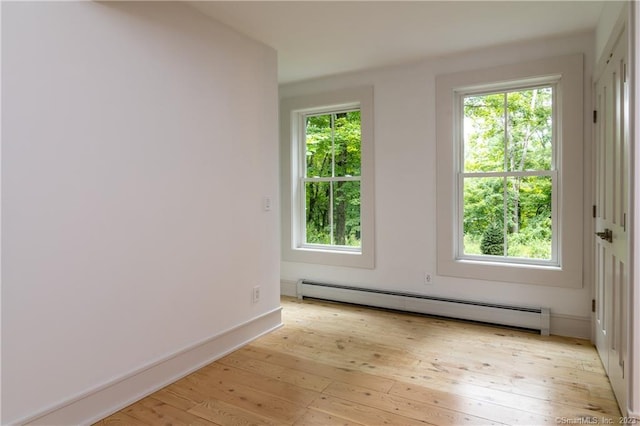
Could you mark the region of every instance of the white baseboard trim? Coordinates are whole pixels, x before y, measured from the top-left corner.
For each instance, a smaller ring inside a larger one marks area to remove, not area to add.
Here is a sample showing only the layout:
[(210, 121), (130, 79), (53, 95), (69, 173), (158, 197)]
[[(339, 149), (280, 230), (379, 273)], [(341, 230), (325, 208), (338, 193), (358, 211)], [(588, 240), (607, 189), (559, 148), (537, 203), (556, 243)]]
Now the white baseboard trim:
[(286, 296), (296, 297), (297, 295), (297, 281), (295, 281), (281, 280), (281, 295)]
[(557, 314), (550, 313), (550, 334), (561, 336), (581, 338), (589, 340), (591, 339), (591, 330), (592, 326), (590, 317), (584, 317), (571, 315)]
[(281, 309), (280, 307), (230, 329), (217, 334), (100, 386), (69, 399), (39, 413), (20, 420), (12, 421), (11, 424), (58, 425), (82, 425), (94, 423), (170, 384), (264, 335), (281, 327)]

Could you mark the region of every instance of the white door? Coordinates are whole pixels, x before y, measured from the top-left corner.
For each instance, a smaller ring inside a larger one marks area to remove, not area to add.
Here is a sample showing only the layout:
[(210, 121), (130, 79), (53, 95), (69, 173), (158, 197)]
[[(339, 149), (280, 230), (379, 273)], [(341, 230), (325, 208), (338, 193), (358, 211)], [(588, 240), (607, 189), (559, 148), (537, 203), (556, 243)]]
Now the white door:
[(595, 297), (596, 345), (620, 406), (625, 408), (626, 392), (625, 360), (627, 355), (627, 308), (629, 277), (628, 253), (629, 187), (628, 99), (626, 31), (620, 37), (608, 59), (607, 65), (596, 83), (596, 112), (595, 176), (596, 190), (595, 225), (595, 272), (596, 292)]

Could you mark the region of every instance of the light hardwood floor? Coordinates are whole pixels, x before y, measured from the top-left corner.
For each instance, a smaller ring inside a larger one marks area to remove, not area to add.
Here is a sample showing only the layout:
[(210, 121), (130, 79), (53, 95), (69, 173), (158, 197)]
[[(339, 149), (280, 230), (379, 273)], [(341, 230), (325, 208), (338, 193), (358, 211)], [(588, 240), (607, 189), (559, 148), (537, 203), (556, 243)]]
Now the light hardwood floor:
[(543, 336), (530, 333), (442, 319), (326, 302), (282, 298), (284, 327), (217, 361), (101, 421), (96, 425), (319, 425), (477, 425), (498, 424), (517, 425), (618, 423), (620, 412), (594, 347), (586, 340)]

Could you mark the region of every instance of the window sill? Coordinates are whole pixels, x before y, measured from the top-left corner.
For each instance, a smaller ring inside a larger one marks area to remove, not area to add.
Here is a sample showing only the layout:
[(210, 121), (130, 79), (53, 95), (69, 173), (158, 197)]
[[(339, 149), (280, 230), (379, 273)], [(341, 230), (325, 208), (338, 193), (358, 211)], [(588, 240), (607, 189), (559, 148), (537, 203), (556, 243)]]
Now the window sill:
[(340, 254), (353, 255), (361, 255), (362, 253), (360, 248), (339, 247), (311, 246), (301, 246), (292, 250), (297, 250), (309, 252), (332, 253)]
[(526, 262), (528, 261), (519, 262), (515, 259), (509, 259), (502, 261), (498, 260), (467, 258), (456, 258), (455, 262), (465, 263), (473, 265), (484, 265), (519, 268), (530, 269), (535, 270), (539, 269), (560, 271), (562, 269), (560, 264), (552, 262)]
[(374, 260), (373, 253), (368, 253), (359, 251), (355, 251), (324, 248), (301, 247), (297, 248), (284, 248), (282, 254), (282, 261), (309, 263), (335, 266), (365, 268), (370, 269), (374, 269)]
[(582, 288), (582, 271), (574, 268), (546, 265), (523, 264), (481, 261), (462, 259), (453, 259), (449, 260), (439, 259), (437, 271), (439, 275), (471, 279), (514, 283), (569, 288)]

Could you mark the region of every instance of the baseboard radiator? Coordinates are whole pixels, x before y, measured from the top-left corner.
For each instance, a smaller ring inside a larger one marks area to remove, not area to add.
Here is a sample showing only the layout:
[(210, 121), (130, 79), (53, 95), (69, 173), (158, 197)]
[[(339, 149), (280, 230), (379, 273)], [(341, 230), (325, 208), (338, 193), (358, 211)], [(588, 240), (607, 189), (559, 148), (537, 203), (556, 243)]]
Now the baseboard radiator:
[(548, 308), (542, 308), (502, 305), (436, 297), (418, 294), (354, 287), (334, 284), (315, 282), (303, 279), (297, 282), (297, 297), (301, 299), (306, 297), (410, 312), (486, 323), (539, 331), (542, 335), (549, 336), (550, 320), (550, 312)]

